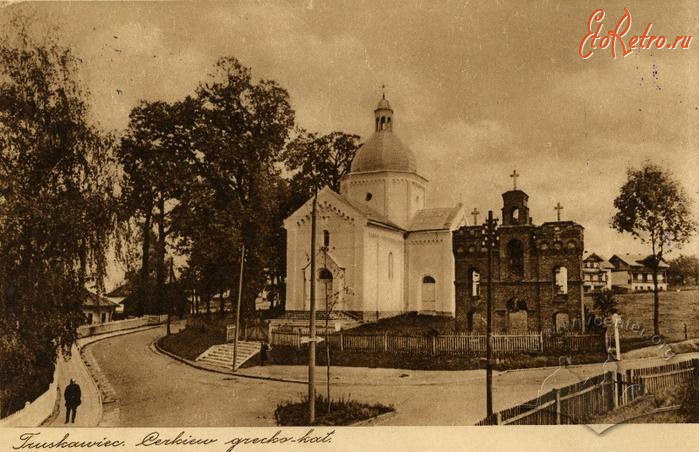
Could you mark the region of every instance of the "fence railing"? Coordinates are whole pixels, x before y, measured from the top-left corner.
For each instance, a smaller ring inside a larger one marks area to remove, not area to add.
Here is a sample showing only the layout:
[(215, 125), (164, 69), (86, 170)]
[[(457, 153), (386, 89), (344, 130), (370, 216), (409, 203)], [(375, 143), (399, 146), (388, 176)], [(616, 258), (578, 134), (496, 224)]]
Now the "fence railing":
[(699, 378), (699, 358), (670, 364), (637, 369), (628, 369), (625, 373), (609, 372), (592, 377), (585, 381), (564, 387), (554, 389), (532, 400), (498, 412), (479, 421), (476, 425), (538, 425), (581, 424), (591, 417), (605, 414), (618, 407), (626, 405), (646, 394), (651, 394), (670, 386), (687, 383), (694, 378)]
[[(457, 355), (486, 353), (486, 336), (461, 334), (424, 336), (414, 336), (383, 334), (355, 334), (340, 332), (329, 335), (328, 340), (329, 345), (337, 350), (376, 353), (449, 354)], [(550, 336), (539, 333), (516, 335), (492, 335), (491, 340), (494, 355), (505, 355), (519, 353), (542, 353), (556, 351), (604, 351), (604, 338), (596, 335), (566, 335)], [(297, 330), (293, 332), (271, 331), (272, 345), (301, 346), (305, 331)], [(324, 337), (322, 331), (319, 336)]]

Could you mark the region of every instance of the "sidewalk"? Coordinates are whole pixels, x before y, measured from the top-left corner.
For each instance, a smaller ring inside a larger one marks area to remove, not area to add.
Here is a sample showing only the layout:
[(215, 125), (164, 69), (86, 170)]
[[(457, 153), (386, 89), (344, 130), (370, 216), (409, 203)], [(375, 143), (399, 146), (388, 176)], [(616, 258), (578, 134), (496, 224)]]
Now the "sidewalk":
[[(103, 415), (102, 402), (102, 395), (81, 354), (81, 350), (88, 345), (98, 341), (116, 336), (138, 332), (153, 328), (161, 327), (163, 325), (150, 325), (143, 327), (112, 332), (99, 335), (80, 338), (72, 348), (70, 360), (64, 361), (59, 373), (59, 398), (57, 402), (58, 408), (47, 421), (44, 425), (55, 427), (69, 426), (74, 427), (97, 427)], [(80, 386), (82, 403), (77, 410), (75, 423), (65, 424), (66, 411), (63, 394), (71, 378)]]

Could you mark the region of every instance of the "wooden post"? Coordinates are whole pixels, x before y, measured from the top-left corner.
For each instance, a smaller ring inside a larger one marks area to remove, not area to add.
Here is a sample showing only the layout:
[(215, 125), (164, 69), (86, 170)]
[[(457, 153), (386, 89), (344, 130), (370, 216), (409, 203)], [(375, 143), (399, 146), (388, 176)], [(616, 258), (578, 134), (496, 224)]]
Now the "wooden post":
[(436, 336), (432, 335), (431, 338), (431, 349), (432, 355), (436, 355)]
[(297, 349), (300, 350), (301, 346), (301, 335), (300, 330), (297, 329), (296, 332), (296, 341)]
[(232, 365), (234, 373), (236, 369), (237, 357), (237, 351), (239, 331), (240, 321), (239, 323), (243, 284), (243, 273), (244, 269), (245, 249), (245, 243), (243, 242), (241, 249), (239, 280), (237, 299), (234, 340), (233, 359), (233, 363)]
[(543, 355), (544, 351), (544, 346), (543, 331), (539, 331), (539, 345), (540, 351)]
[(613, 408), (616, 409), (619, 407), (619, 375), (616, 371), (612, 371), (612, 392), (613, 404)]
[(495, 425), (502, 425), (502, 416), (500, 412), (497, 412), (495, 417), (496, 421), (495, 420)]
[(554, 389), (555, 401), (556, 424), (557, 425), (561, 425), (561, 405), (560, 392), (558, 388)]
[(387, 332), (384, 332), (383, 339), (383, 350), (385, 353), (389, 350), (388, 349)]
[(340, 351), (344, 351), (344, 336), (342, 330), (340, 332)]

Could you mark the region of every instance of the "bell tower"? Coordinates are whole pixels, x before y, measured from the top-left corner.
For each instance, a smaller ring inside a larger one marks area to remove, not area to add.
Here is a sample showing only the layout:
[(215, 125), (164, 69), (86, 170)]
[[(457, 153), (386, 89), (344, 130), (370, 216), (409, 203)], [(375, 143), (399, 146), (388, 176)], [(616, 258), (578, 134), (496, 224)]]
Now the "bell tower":
[(515, 170), (510, 176), (513, 180), (513, 189), (502, 194), (503, 199), (502, 218), (502, 226), (515, 225), (525, 225), (530, 224), (531, 220), (529, 216), (529, 210), (527, 205), (528, 199), (528, 195), (521, 190), (517, 189), (517, 179), (520, 175)]

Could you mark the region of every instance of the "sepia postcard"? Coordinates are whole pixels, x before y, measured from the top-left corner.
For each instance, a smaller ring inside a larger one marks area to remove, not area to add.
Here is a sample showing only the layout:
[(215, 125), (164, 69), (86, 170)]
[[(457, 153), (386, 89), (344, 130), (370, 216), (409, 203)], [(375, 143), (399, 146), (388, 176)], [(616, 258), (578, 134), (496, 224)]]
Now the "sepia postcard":
[(0, 2), (0, 450), (238, 451), (358, 450), (691, 450), (699, 434), (699, 82), (698, 2), (524, 0), (277, 0), (198, 2)]

